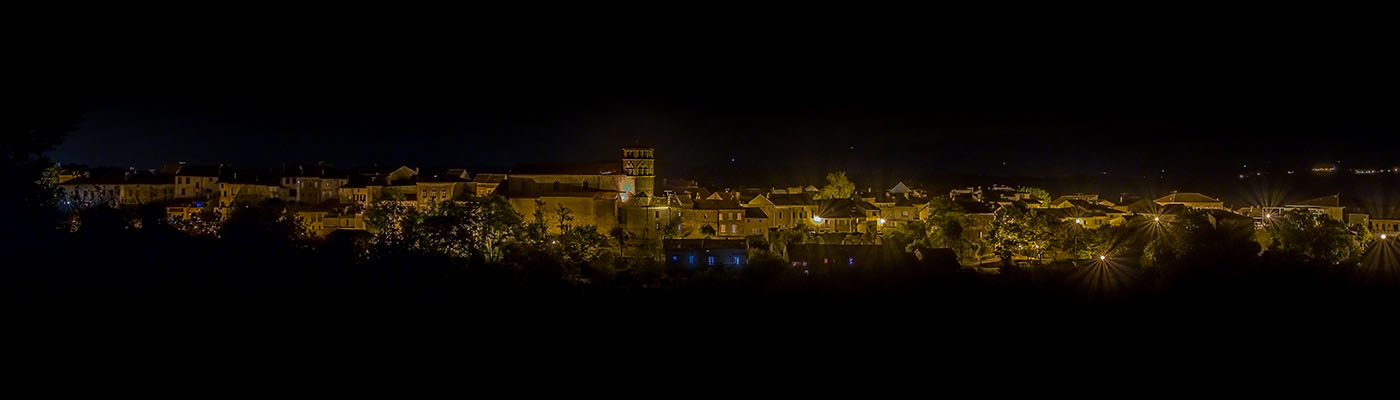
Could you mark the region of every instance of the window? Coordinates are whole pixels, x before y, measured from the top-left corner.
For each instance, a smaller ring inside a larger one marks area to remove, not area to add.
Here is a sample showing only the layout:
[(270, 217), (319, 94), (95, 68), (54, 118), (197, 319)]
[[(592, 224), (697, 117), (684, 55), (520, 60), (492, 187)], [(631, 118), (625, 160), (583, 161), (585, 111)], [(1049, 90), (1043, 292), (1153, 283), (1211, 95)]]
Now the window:
[(741, 257), (739, 256), (734, 256), (733, 259), (733, 263), (736, 265), (740, 265), (741, 263)]
[(677, 262), (678, 260), (678, 256), (673, 255), (671, 258), (672, 263), (673, 262)]
[(727, 226), (722, 224), (720, 226), (720, 232), (725, 234)]
[(693, 256), (689, 256), (688, 261), (689, 263), (694, 264), (695, 262), (695, 256), (691, 255)]
[(738, 225), (731, 224), (730, 227), (730, 231), (734, 233), (738, 233), (737, 226)]
[(854, 265), (854, 259), (853, 257), (848, 259), (848, 265)]
[(708, 265), (715, 265), (715, 257), (713, 256), (709, 256), (708, 259)]
[(654, 218), (660, 219), (659, 218), (659, 211), (656, 211), (655, 214)]

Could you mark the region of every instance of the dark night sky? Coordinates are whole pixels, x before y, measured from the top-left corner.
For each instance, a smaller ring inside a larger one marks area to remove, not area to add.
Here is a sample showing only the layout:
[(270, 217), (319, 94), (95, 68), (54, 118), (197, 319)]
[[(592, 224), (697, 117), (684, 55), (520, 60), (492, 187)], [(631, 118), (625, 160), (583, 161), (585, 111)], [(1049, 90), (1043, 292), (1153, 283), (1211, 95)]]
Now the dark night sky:
[(615, 159), (618, 147), (638, 141), (657, 146), (660, 174), (683, 177), (735, 167), (763, 170), (766, 176), (809, 176), (828, 169), (907, 174), (927, 171), (1038, 175), (1113, 173), (1127, 175), (1162, 169), (1178, 172), (1233, 171), (1245, 163), (1303, 167), (1321, 160), (1341, 160), (1348, 166), (1397, 166), (1394, 64), (1360, 33), (1324, 37), (1305, 33), (1241, 31), (1231, 35), (1164, 33), (1140, 36), (1088, 29), (1064, 34), (978, 30), (956, 32), (821, 30), (808, 30), (772, 28), (764, 32), (659, 34), (615, 28), (595, 35), (482, 29), (442, 36), (343, 31), (252, 37), (235, 35), (180, 41), (154, 31), (120, 43), (103, 41), (66, 55), (74, 61), (46, 72), (89, 99), (84, 124), (50, 156), (64, 163), (149, 167), (176, 161), (262, 166), (321, 160), (347, 166), (379, 162), (502, 168), (530, 161)]

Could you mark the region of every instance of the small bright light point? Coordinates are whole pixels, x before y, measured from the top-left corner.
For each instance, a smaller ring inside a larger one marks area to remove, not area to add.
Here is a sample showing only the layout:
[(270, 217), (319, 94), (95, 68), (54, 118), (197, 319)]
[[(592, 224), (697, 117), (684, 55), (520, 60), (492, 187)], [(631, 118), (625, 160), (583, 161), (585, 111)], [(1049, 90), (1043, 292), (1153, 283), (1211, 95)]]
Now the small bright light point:
[(820, 224), (822, 222), (822, 218), (818, 216), (814, 216), (812, 219), (813, 222), (816, 223)]
[(1266, 213), (1265, 218), (1271, 218), (1271, 214), (1267, 214)]
[(1100, 260), (1105, 260), (1106, 258), (1106, 256), (1101, 255), (1100, 258)]
[(882, 218), (877, 220), (878, 224), (879, 224), (883, 225), (886, 221), (886, 220)]
[(1154, 217), (1154, 221), (1160, 221), (1160, 218), (1158, 217)]
[(1078, 224), (1082, 224), (1083, 223), (1082, 219), (1076, 219), (1076, 221), (1074, 221)]

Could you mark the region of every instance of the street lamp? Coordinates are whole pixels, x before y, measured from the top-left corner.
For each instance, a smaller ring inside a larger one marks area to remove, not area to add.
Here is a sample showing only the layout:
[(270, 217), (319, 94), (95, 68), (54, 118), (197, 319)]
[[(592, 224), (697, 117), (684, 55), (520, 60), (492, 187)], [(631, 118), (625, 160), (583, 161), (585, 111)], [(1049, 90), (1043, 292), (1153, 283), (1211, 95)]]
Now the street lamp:
[(881, 225), (885, 224), (886, 220), (882, 218), (881, 218), (879, 219), (878, 219), (877, 223)]
[(1106, 256), (1101, 255), (1100, 258), (1100, 260), (1105, 260), (1106, 258)]
[(811, 217), (813, 222), (818, 224), (822, 223), (822, 218), (818, 216)]
[(1266, 214), (1265, 217), (1267, 219), (1271, 219), (1271, 214)]
[(1154, 217), (1154, 222), (1160, 222), (1160, 218), (1158, 217)]
[(1083, 222), (1083, 220), (1081, 219), (1076, 219), (1075, 223), (1076, 222), (1078, 224), (1082, 224)]

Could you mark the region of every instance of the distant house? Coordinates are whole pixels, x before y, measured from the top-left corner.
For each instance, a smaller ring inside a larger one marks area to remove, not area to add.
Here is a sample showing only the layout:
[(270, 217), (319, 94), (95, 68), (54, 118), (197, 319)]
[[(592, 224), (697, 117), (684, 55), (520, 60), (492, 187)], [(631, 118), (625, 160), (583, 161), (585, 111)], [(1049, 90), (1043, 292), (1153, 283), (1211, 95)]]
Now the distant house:
[(1188, 192), (1173, 192), (1165, 196), (1155, 199), (1154, 202), (1163, 206), (1175, 204), (1194, 209), (1216, 209), (1225, 210), (1222, 200), (1210, 197), (1200, 193)]
[(739, 226), (743, 235), (761, 235), (766, 233), (771, 226), (770, 217), (762, 208), (754, 207), (744, 207), (743, 223)]
[(213, 200), (217, 197), (218, 187), (217, 183), (223, 174), (224, 170), (223, 166), (188, 165), (183, 163), (165, 167), (171, 171), (175, 178), (175, 197), (182, 199)]
[(748, 264), (748, 245), (746, 240), (704, 239), (665, 239), (662, 244), (667, 264), (690, 268), (701, 267), (739, 267)]
[(1390, 238), (1400, 237), (1400, 218), (1371, 218), (1369, 221), (1369, 229), (1371, 230), (1372, 234), (1378, 237), (1383, 234), (1388, 236)]
[(746, 209), (737, 200), (694, 200), (690, 209), (682, 210), (680, 230), (685, 237), (695, 238), (704, 236), (703, 227), (708, 225), (715, 231), (714, 236), (723, 237), (741, 237), (747, 234), (740, 228), (744, 223)]
[(1341, 205), (1339, 194), (1329, 195), (1285, 204), (1284, 209), (1290, 211), (1296, 210), (1301, 211), (1307, 211), (1325, 215), (1337, 221), (1343, 221), (1345, 208)]
[(824, 199), (817, 202), (817, 211), (813, 220), (817, 225), (820, 232), (854, 233), (867, 233), (877, 226), (877, 222), (880, 218), (880, 209), (874, 205), (864, 201), (849, 199)]
[(236, 204), (255, 204), (270, 199), (281, 199), (286, 191), (280, 184), (281, 180), (279, 177), (249, 171), (233, 172), (229, 177), (218, 182), (218, 207), (230, 207)]
[(282, 167), (280, 186), (286, 189), (285, 199), (289, 201), (295, 201), (307, 204), (320, 204), (325, 201), (339, 198), (339, 188), (349, 183), (349, 172), (335, 169), (323, 164), (314, 165), (297, 165)]
[(754, 207), (762, 209), (769, 217), (769, 228), (789, 229), (794, 228), (805, 222), (811, 222), (817, 211), (817, 204), (810, 194), (769, 194), (757, 196), (745, 203), (745, 207)]
[(1052, 216), (1064, 222), (1071, 222), (1081, 225), (1086, 228), (1095, 229), (1105, 226), (1119, 226), (1125, 224), (1127, 212), (1100, 204), (1084, 200), (1062, 200), (1068, 206), (1048, 208)]
[(473, 184), (464, 177), (465, 173), (457, 174), (443, 172), (441, 173), (426, 173), (418, 176), (414, 189), (417, 195), (420, 206), (429, 206), (438, 202), (463, 200), (464, 196), (474, 196), (476, 191), (472, 189)]

